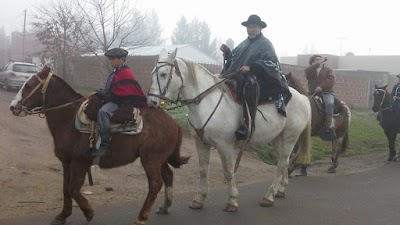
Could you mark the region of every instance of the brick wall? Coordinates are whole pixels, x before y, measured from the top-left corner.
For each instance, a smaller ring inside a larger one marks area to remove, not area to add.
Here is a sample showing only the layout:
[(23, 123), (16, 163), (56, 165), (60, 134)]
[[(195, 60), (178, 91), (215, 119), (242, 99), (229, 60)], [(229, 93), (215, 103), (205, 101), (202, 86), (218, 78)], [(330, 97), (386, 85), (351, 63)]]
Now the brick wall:
[[(391, 76), (386, 72), (367, 71), (355, 70), (335, 70), (336, 78), (336, 83), (334, 88), (336, 96), (347, 103), (350, 107), (363, 108), (371, 108), (373, 100), (372, 96), (375, 86), (378, 81), (382, 81), (388, 84), (388, 89), (390, 92), (397, 79), (395, 76)], [(109, 72), (105, 69), (109, 62), (102, 56), (103, 62), (94, 57), (80, 57), (72, 59), (71, 70), (74, 84), (84, 87), (96, 89), (103, 87)], [(151, 84), (151, 72), (155, 66), (159, 56), (128, 56), (127, 63), (133, 70), (139, 83), (147, 94)], [(285, 74), (291, 72), (302, 84), (307, 91), (307, 80), (305, 79), (304, 72), (305, 67), (285, 64), (282, 64), (282, 68)], [(220, 65), (201, 64), (214, 73), (220, 73), (222, 68)]]
[[(104, 87), (105, 82), (109, 74), (109, 70), (105, 69), (108, 64), (108, 62), (105, 57), (101, 57), (102, 61), (95, 57), (79, 57), (71, 59), (71, 73), (73, 77), (73, 83), (80, 86), (89, 88), (96, 89)], [(156, 64), (158, 60), (158, 56), (128, 56), (126, 62), (129, 67), (134, 71), (136, 78), (142, 87), (145, 93), (147, 93), (150, 87), (151, 83), (151, 73)], [(201, 64), (209, 70), (214, 73), (219, 73), (223, 68), (219, 65), (205, 64)]]
[[(355, 70), (335, 70), (336, 78), (336, 83), (334, 87), (335, 95), (341, 100), (345, 102), (349, 107), (364, 108), (371, 108), (373, 100), (372, 95), (375, 87), (375, 83), (382, 80), (388, 84), (388, 90), (391, 90), (391, 87), (395, 84), (396, 80), (386, 72), (367, 71)], [(283, 64), (282, 63), (282, 68), (284, 73), (286, 74), (290, 72), (298, 79), (299, 79), (305, 89), (307, 90), (307, 81), (305, 78), (304, 71), (305, 67)]]

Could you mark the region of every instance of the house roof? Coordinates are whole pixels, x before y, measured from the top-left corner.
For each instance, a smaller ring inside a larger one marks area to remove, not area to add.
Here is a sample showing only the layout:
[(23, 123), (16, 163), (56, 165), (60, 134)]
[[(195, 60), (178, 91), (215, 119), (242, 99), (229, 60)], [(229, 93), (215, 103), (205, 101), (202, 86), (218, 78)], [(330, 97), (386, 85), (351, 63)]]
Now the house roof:
[(170, 45), (150, 46), (134, 47), (130, 47), (124, 48), (128, 51), (128, 55), (133, 56), (158, 56), (163, 49), (169, 53), (173, 52), (178, 47), (177, 56), (179, 57), (191, 60), (200, 63), (216, 65), (221, 65), (222, 63), (216, 60), (195, 47), (189, 44), (183, 45)]

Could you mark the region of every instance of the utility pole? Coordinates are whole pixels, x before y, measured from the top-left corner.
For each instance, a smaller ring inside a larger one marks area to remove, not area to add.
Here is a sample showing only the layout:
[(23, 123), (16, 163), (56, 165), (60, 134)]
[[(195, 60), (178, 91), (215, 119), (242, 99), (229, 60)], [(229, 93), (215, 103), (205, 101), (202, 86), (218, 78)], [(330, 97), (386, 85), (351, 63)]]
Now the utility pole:
[(345, 38), (347, 37), (336, 37), (338, 38), (335, 38), (339, 40), (340, 50), (340, 56), (342, 56), (342, 50), (343, 40), (347, 39)]
[(27, 10), (25, 8), (24, 13), (24, 18), (23, 33), (22, 49), (22, 61), (25, 62), (25, 45), (26, 29), (26, 14)]

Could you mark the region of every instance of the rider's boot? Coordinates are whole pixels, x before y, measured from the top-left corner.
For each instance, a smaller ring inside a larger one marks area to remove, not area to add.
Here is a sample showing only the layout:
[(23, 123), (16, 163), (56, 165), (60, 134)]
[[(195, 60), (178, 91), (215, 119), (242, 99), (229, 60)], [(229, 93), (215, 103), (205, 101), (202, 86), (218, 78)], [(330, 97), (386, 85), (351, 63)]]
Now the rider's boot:
[(320, 135), (320, 138), (325, 141), (330, 141), (334, 140), (336, 136), (334, 127), (332, 125), (332, 120), (333, 120), (331, 116), (326, 116), (324, 127)]
[(101, 157), (111, 155), (111, 150), (110, 146), (111, 142), (110, 133), (108, 132), (102, 132), (100, 133), (101, 143), (98, 149), (96, 149), (93, 151), (92, 151), (91, 155), (93, 158), (98, 156)]
[(235, 131), (235, 133), (237, 140), (247, 140), (249, 136), (253, 132), (255, 124), (254, 121), (257, 109), (257, 107), (249, 107), (249, 112), (251, 119), (251, 133), (249, 128), (250, 126), (248, 115), (248, 113), (245, 107), (243, 107), (244, 109), (243, 108), (244, 117), (239, 128)]

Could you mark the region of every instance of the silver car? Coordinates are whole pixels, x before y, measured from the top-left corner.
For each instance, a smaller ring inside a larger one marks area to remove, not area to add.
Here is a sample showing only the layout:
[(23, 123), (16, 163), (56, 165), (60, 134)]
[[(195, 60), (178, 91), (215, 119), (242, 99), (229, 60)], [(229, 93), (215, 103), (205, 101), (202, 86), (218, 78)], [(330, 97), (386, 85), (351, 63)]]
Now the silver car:
[(39, 72), (39, 68), (35, 64), (22, 62), (9, 62), (0, 72), (0, 85), (8, 90), (21, 88), (21, 87), (30, 76)]

